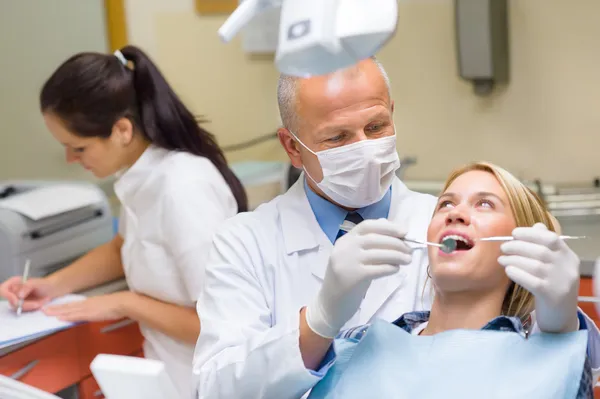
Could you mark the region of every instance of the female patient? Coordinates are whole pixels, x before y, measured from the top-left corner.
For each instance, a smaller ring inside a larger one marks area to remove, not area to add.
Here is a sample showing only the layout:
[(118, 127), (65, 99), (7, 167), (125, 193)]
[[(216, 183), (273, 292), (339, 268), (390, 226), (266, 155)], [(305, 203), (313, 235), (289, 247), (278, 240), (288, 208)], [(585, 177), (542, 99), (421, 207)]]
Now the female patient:
[[(428, 272), (435, 294), (431, 312), (410, 312), (392, 323), (412, 335), (429, 336), (458, 329), (507, 331), (529, 336), (530, 315), (534, 307), (534, 295), (522, 287), (526, 286), (534, 292), (541, 286), (537, 268), (541, 266), (516, 255), (515, 246), (530, 245), (534, 250), (547, 251), (549, 247), (526, 241), (527, 229), (515, 229), (519, 227), (532, 227), (547, 230), (549, 242), (554, 240), (556, 251), (565, 254), (560, 267), (569, 267), (578, 272), (576, 257), (563, 242), (556, 238), (554, 220), (538, 197), (508, 172), (491, 164), (475, 163), (457, 170), (448, 179), (428, 228), (427, 238), (429, 242), (441, 242), (448, 236), (458, 241), (457, 251), (447, 254), (434, 247), (429, 247), (430, 268)], [(361, 326), (341, 333), (336, 341), (336, 354), (342, 361), (336, 372), (339, 378), (340, 366), (345, 368), (353, 361), (338, 353), (338, 348), (355, 346), (354, 357), (368, 331), (368, 326)], [(312, 390), (311, 398), (336, 397), (336, 383), (332, 381), (330, 369), (329, 375)], [(591, 371), (586, 357), (577, 398), (593, 397)], [(503, 243), (477, 241), (480, 237), (519, 235), (519, 240)], [(572, 328), (562, 332), (576, 331), (579, 327), (575, 309)], [(379, 378), (370, 370), (364, 370), (367, 378)], [(493, 360), (483, 357), (481, 364)], [(480, 397), (490, 397), (490, 391)], [(427, 290), (424, 295), (432, 294)]]

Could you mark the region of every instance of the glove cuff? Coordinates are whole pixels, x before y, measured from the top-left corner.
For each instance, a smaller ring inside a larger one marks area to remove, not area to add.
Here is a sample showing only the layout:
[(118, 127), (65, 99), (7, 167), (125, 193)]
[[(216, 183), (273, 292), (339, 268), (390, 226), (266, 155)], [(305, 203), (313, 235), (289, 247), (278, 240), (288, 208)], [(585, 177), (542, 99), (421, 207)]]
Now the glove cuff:
[(322, 337), (328, 339), (334, 339), (339, 332), (339, 327), (337, 328), (332, 326), (327, 322), (320, 305), (318, 299), (306, 307), (305, 316), (307, 325), (313, 332)]

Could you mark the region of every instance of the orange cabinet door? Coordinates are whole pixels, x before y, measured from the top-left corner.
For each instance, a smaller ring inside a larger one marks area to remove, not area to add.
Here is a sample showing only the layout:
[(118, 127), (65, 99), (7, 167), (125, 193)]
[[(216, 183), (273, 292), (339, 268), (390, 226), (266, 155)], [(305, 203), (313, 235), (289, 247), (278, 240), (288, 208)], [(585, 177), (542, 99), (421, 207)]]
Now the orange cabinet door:
[[(579, 296), (588, 297), (594, 297), (593, 284), (593, 279), (590, 277), (582, 277), (580, 280)], [(600, 328), (600, 316), (598, 312), (594, 303), (586, 302), (579, 302), (579, 306)], [(594, 398), (600, 399), (600, 387), (596, 387), (594, 390)]]
[(83, 327), (87, 328), (79, 330), (80, 364), (83, 375), (92, 375), (89, 366), (95, 356), (101, 353), (124, 355), (128, 355), (137, 351), (141, 350), (143, 343), (143, 337), (140, 332), (138, 324), (130, 320), (122, 320), (118, 321), (89, 323)]
[(24, 383), (38, 388), (47, 392), (55, 393), (78, 382), (82, 377), (79, 362), (79, 356), (77, 340), (79, 326), (77, 326), (51, 335), (0, 358), (0, 374), (14, 378)]

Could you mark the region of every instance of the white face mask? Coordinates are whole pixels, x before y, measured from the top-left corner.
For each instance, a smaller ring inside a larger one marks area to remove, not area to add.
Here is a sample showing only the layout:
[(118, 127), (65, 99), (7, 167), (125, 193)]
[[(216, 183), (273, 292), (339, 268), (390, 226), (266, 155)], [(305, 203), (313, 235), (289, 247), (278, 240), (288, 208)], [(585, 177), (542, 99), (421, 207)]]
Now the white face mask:
[(350, 208), (362, 208), (377, 202), (381, 200), (391, 186), (396, 170), (401, 167), (396, 148), (396, 135), (386, 137), (378, 139), (365, 140), (339, 147), (317, 152), (311, 150), (292, 133), (295, 139), (310, 152), (317, 156), (323, 172), (323, 178), (321, 182), (316, 182), (304, 168), (306, 175), (331, 199), (342, 206)]

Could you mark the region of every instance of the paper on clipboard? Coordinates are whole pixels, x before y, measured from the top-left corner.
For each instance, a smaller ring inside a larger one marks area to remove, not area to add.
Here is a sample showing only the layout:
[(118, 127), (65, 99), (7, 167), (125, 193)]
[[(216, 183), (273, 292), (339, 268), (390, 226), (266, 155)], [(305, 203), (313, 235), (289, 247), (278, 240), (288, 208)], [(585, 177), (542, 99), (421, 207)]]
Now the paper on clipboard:
[(33, 220), (37, 220), (56, 215), (95, 204), (102, 201), (101, 194), (95, 189), (81, 185), (69, 184), (59, 184), (35, 189), (0, 200), (0, 208), (8, 209), (23, 215)]
[[(54, 317), (48, 316), (41, 310), (30, 312), (25, 312), (18, 316), (7, 301), (0, 301), (0, 349), (43, 336), (55, 331), (69, 327), (75, 323), (61, 321)], [(63, 304), (86, 299), (86, 296), (73, 294), (54, 299), (50, 304)]]

